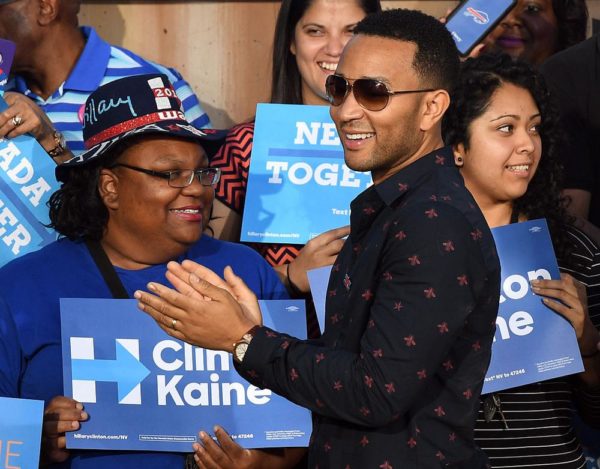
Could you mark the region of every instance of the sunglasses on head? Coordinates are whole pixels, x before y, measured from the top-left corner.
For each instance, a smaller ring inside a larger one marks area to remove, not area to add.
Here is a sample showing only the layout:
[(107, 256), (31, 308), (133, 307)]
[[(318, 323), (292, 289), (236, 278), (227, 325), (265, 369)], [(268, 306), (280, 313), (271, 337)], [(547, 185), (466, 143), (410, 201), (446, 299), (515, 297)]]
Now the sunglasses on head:
[(342, 104), (349, 93), (352, 91), (357, 102), (362, 108), (371, 111), (379, 111), (384, 109), (388, 104), (391, 96), (395, 95), (428, 92), (434, 89), (425, 89), (394, 91), (389, 90), (387, 86), (384, 82), (374, 79), (367, 78), (355, 79), (352, 84), (345, 78), (339, 75), (334, 74), (327, 77), (326, 84), (326, 91), (328, 99), (331, 105), (338, 106)]

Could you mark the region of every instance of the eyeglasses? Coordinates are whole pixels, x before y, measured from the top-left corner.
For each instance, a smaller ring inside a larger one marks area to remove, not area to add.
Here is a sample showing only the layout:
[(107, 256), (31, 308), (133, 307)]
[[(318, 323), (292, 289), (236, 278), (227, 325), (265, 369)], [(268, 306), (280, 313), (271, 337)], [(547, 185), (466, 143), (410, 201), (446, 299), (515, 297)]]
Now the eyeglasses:
[(121, 163), (112, 166), (109, 168), (119, 167), (123, 167), (156, 177), (169, 180), (168, 181), (169, 186), (176, 188), (183, 188), (191, 185), (196, 175), (202, 186), (212, 186), (218, 183), (220, 176), (220, 168), (204, 168), (196, 170), (192, 170), (188, 169), (184, 170), (158, 171), (151, 170), (139, 167)]
[(390, 96), (404, 94), (419, 93), (433, 91), (433, 89), (424, 89), (397, 91), (391, 91), (384, 82), (374, 79), (365, 78), (357, 79), (351, 84), (346, 78), (335, 74), (327, 77), (326, 84), (326, 92), (330, 103), (334, 106), (338, 106), (342, 104), (349, 93), (353, 91), (357, 103), (363, 108), (370, 111), (379, 111), (384, 109), (389, 103)]

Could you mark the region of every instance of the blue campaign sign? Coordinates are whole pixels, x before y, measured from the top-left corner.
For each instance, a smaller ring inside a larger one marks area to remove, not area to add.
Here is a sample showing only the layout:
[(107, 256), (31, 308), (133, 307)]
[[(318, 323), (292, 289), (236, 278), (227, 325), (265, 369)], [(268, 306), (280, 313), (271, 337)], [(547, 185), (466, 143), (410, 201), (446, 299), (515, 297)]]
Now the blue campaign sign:
[[(230, 353), (210, 351), (184, 343), (169, 336), (159, 328), (151, 317), (139, 311), (134, 300), (92, 299), (61, 299), (62, 352), (65, 394), (83, 403), (90, 417), (77, 432), (67, 432), (68, 448), (190, 452), (199, 430), (211, 431), (215, 424), (222, 425), (240, 445), (250, 448), (298, 446), (307, 446), (312, 426), (310, 412), (267, 390), (255, 387), (238, 375), (233, 366)], [(298, 337), (306, 337), (304, 301), (296, 300), (260, 301), (265, 324)]]
[(0, 468), (11, 468), (34, 469), (38, 468), (40, 452), (41, 435), (44, 405), (44, 401), (0, 397)]
[[(543, 304), (540, 297), (533, 294), (529, 287), (529, 281), (536, 278), (559, 279), (560, 275), (548, 229), (545, 220), (535, 220), (496, 228), (492, 230), (500, 260), (502, 273), (500, 305), (491, 361), (483, 387), (484, 394), (583, 371), (583, 366), (574, 330), (568, 321)], [(331, 266), (307, 271), (308, 278), (322, 332), (324, 327), (326, 293)]]
[(3, 90), (8, 80), (8, 78), (12, 64), (15, 52), (16, 46), (14, 42), (3, 39), (0, 39), (0, 92)]
[(542, 303), (540, 297), (533, 294), (528, 281), (535, 279), (559, 279), (560, 275), (546, 221), (541, 219), (494, 228), (492, 231), (501, 263), (501, 297), (491, 361), (484, 383), (483, 393), (493, 392), (580, 372), (584, 370), (574, 330), (568, 321)]
[[(11, 139), (0, 139), (0, 266), (26, 253), (35, 251), (56, 239), (56, 233), (43, 225), (49, 223), (47, 203), (52, 193), (60, 187), (54, 176), (56, 164), (34, 138), (28, 135), (24, 135)], [(0, 113), (7, 108), (5, 101), (0, 97)]]
[(370, 173), (353, 172), (345, 165), (343, 151), (335, 126), (329, 115), (329, 107), (323, 106), (259, 104), (257, 108), (255, 129), (241, 234), (241, 241), (272, 243), (303, 244), (324, 231), (349, 224), (350, 202), (372, 183)]
[(332, 266), (330, 265), (306, 271), (312, 296), (321, 333), (323, 334), (325, 326), (325, 309), (327, 293), (327, 289), (331, 272)]

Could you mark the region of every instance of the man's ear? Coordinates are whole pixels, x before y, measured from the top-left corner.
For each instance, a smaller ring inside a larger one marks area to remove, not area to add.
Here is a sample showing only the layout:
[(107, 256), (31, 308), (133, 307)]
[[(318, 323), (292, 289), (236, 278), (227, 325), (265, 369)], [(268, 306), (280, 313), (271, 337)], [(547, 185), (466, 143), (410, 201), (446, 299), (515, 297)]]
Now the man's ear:
[(46, 26), (56, 20), (59, 14), (59, 10), (62, 0), (37, 0), (39, 5), (38, 14), (38, 22), (40, 26)]
[(112, 210), (118, 209), (119, 203), (119, 195), (118, 191), (119, 185), (119, 178), (111, 169), (103, 168), (100, 173), (98, 183), (98, 189), (100, 197), (107, 209)]
[(421, 124), (420, 129), (423, 131), (427, 131), (436, 125), (441, 122), (444, 114), (448, 108), (450, 103), (450, 98), (447, 91), (440, 89), (425, 94), (424, 101), (424, 111), (421, 118)]

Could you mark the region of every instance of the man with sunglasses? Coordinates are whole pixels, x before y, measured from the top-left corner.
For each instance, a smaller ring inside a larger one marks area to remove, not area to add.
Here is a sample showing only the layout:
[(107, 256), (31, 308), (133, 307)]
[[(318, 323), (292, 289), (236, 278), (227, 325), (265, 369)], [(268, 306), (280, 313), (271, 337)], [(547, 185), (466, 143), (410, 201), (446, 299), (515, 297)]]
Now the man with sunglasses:
[[(442, 145), (441, 119), (449, 104), (449, 92), (458, 73), (459, 59), (453, 40), (442, 24), (433, 18), (416, 11), (390, 10), (370, 16), (358, 23), (334, 74), (326, 80), (332, 115), (344, 147), (346, 164), (353, 170), (371, 171), (374, 183), (351, 203), (351, 232), (332, 269), (328, 286), (325, 331), (320, 341), (301, 341), (261, 326), (260, 311), (230, 274), (228, 280), (237, 300), (210, 284), (201, 268), (188, 265), (175, 269), (199, 294), (180, 288), (186, 295), (153, 283), (153, 294), (136, 292), (142, 308), (159, 321), (163, 313), (178, 320), (177, 337), (205, 347), (232, 351), (238, 370), (255, 385), (267, 387), (313, 412), (314, 424), (309, 453), (309, 467), (406, 469), (439, 467), (474, 469), (487, 467), (487, 458), (473, 441), (473, 432), (484, 376), (489, 362), (499, 298), (499, 267), (492, 236), (483, 217), (457, 171), (452, 151)], [(224, 457), (206, 434), (196, 455), (203, 464)]]

